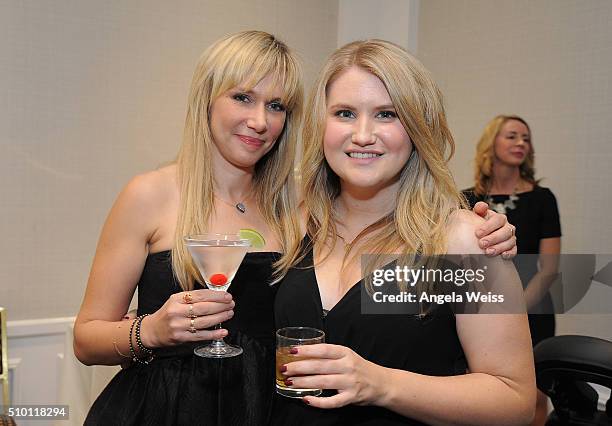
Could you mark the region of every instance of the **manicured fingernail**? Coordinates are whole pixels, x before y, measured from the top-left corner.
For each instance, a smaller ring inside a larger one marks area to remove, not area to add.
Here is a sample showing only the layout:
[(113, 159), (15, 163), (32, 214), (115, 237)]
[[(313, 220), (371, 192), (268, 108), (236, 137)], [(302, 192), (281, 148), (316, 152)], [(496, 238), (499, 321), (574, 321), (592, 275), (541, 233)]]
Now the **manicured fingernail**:
[(484, 235), (484, 231), (483, 229), (479, 229), (476, 231), (476, 235), (479, 237), (483, 236)]
[(280, 368), (280, 372), (283, 373), (287, 371), (287, 367), (286, 365), (282, 365)]
[(221, 337), (226, 337), (228, 333), (227, 330), (221, 330), (219, 334), (220, 334)]
[(305, 404), (310, 405), (310, 402), (306, 399), (304, 398), (302, 399)]
[(490, 255), (494, 255), (496, 253), (495, 249), (491, 248), (489, 248), (486, 250), (486, 254)]
[(291, 386), (293, 385), (293, 381), (290, 379), (286, 379), (284, 382), (286, 386)]
[(224, 295), (224, 300), (228, 300), (226, 301), (232, 300), (232, 295), (228, 293)]
[(298, 349), (296, 347), (292, 347), (289, 352), (291, 353), (289, 354), (294, 354), (294, 355), (298, 353)]
[(234, 313), (233, 309), (232, 311), (231, 309), (229, 312), (228, 310), (227, 317), (229, 318), (233, 317)]
[(487, 240), (482, 240), (481, 243), (482, 247), (485, 248), (489, 246), (489, 241)]
[(503, 253), (502, 256), (503, 259), (509, 259), (511, 257), (510, 253)]

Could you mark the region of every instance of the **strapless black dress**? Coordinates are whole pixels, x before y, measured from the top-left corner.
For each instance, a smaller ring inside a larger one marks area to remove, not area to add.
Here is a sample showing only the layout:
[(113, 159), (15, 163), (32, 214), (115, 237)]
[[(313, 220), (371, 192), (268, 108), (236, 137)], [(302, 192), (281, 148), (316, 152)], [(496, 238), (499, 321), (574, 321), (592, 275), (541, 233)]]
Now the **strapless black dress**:
[[(274, 394), (274, 356), (275, 334), (273, 307), (276, 287), (270, 285), (273, 263), (281, 255), (269, 252), (256, 252), (247, 254), (237, 273), (229, 290), (236, 303), (234, 317), (222, 324), (230, 333), (225, 339), (229, 343), (241, 346), (245, 350), (241, 356), (225, 359), (206, 359), (193, 355), (193, 348), (207, 341), (156, 350), (156, 358), (148, 365), (135, 364), (117, 374), (94, 403), (85, 421), (86, 425), (261, 425), (268, 423)], [(169, 251), (148, 255), (138, 286), (138, 314), (152, 313), (159, 309), (172, 294), (181, 291), (173, 276)]]

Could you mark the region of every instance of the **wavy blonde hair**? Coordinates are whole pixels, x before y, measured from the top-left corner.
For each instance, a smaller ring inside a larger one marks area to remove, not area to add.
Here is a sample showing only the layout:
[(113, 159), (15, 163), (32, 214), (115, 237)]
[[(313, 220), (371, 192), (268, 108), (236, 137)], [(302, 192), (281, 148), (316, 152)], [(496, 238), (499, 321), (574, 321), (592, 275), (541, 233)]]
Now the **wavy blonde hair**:
[[(430, 74), (419, 61), (397, 45), (383, 40), (353, 41), (335, 51), (327, 61), (316, 82), (309, 97), (303, 133), (304, 154), (301, 164), (303, 185), (302, 194), (307, 213), (307, 231), (313, 245), (323, 244), (333, 247), (337, 239), (336, 222), (338, 215), (333, 206), (333, 202), (340, 192), (339, 178), (331, 169), (324, 157), (323, 141), (326, 124), (327, 90), (331, 82), (351, 67), (358, 67), (378, 77), (384, 84), (390, 96), (398, 117), (415, 148), (400, 174), (400, 186), (392, 212), (363, 230), (349, 246), (348, 254), (359, 239), (369, 236), (360, 251), (364, 253), (391, 253), (399, 249), (403, 252), (427, 255), (444, 253), (446, 249), (445, 227), (452, 212), (464, 206), (464, 201), (458, 190), (448, 167), (448, 162), (454, 151), (454, 142), (446, 121), (441, 93)], [(301, 260), (306, 250), (298, 244), (291, 247), (284, 256), (294, 264)]]
[[(178, 154), (177, 163), (180, 191), (180, 207), (172, 252), (172, 266), (182, 290), (194, 289), (194, 281), (202, 279), (182, 240), (186, 235), (206, 232), (209, 219), (214, 206), (214, 185), (211, 150), (213, 143), (209, 120), (211, 107), (215, 100), (226, 91), (239, 85), (250, 91), (261, 79), (272, 76), (271, 84), (280, 86), (283, 92), (282, 101), (286, 108), (286, 118), (283, 130), (272, 149), (256, 164), (253, 180), (254, 194), (258, 210), (278, 238), (283, 251), (299, 239), (299, 228), (295, 218), (295, 185), (293, 181), (294, 162), (298, 132), (301, 122), (303, 95), (301, 68), (297, 59), (285, 44), (266, 32), (256, 31), (245, 31), (223, 38), (212, 45), (203, 53), (195, 70), (190, 90), (182, 145)], [(283, 274), (288, 268), (283, 262), (276, 264), (278, 274)]]
[(475, 194), (480, 195), (484, 195), (488, 194), (493, 178), (493, 165), (495, 157), (495, 141), (505, 123), (511, 120), (515, 120), (521, 122), (527, 127), (530, 137), (530, 149), (524, 162), (520, 165), (519, 169), (521, 178), (532, 184), (538, 184), (535, 178), (534, 157), (534, 152), (530, 128), (527, 122), (521, 117), (514, 115), (498, 115), (487, 124), (477, 144), (475, 160), (474, 189)]

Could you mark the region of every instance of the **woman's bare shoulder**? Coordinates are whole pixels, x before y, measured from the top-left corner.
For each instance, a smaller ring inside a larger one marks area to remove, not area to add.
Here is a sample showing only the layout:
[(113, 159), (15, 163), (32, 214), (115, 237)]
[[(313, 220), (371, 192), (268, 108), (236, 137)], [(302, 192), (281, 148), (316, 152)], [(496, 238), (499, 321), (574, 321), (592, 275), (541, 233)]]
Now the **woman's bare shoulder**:
[(146, 172), (135, 176), (127, 183), (120, 196), (130, 202), (136, 205), (140, 205), (144, 208), (162, 208), (166, 205), (178, 195), (178, 188), (176, 176), (176, 165), (170, 165), (162, 168)]

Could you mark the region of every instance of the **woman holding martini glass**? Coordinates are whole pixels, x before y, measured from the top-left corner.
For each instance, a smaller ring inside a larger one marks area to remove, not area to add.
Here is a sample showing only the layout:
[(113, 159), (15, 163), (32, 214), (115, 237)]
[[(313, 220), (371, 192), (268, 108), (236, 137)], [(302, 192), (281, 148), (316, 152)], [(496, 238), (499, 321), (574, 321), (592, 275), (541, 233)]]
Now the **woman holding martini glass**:
[[(204, 53), (196, 69), (190, 91), (183, 143), (175, 164), (135, 177), (120, 194), (103, 227), (84, 300), (75, 325), (75, 354), (83, 363), (116, 365), (136, 358), (132, 366), (118, 373), (91, 409), (86, 424), (140, 424), (185, 424), (204, 421), (237, 424), (263, 424), (267, 418), (273, 394), (274, 366), (274, 332), (273, 303), (276, 287), (271, 286), (273, 267), (282, 252), (302, 239), (295, 216), (296, 207), (292, 178), (294, 154), (302, 106), (301, 74), (294, 54), (271, 34), (249, 30), (219, 40)], [(209, 231), (226, 233), (245, 228), (257, 229), (266, 239), (264, 251), (247, 253), (229, 292), (204, 290), (199, 283), (200, 277), (182, 239), (186, 236)], [(196, 342), (224, 337), (245, 350), (242, 355), (221, 361), (210, 361), (192, 355)], [(490, 214), (483, 233), (499, 253), (514, 249), (513, 238), (508, 239), (508, 226), (503, 216)], [(127, 322), (121, 320), (138, 285), (138, 320)], [(275, 265), (282, 276), (289, 263), (289, 259)], [(208, 330), (222, 321), (225, 329)]]
[[(119, 195), (104, 226), (94, 260), (85, 297), (75, 325), (75, 354), (85, 364), (120, 364), (131, 358), (130, 341), (138, 360), (149, 361), (148, 349), (152, 349), (155, 357), (147, 364), (136, 362), (115, 377), (93, 405), (85, 424), (199, 424), (205, 422), (231, 424), (263, 424), (268, 417), (272, 394), (274, 347), (273, 299), (275, 288), (269, 285), (273, 264), (292, 238), (298, 238), (298, 228), (294, 224), (295, 199), (292, 192), (293, 161), (302, 105), (302, 77), (296, 58), (284, 44), (268, 33), (249, 31), (222, 38), (205, 51), (196, 67), (189, 95), (183, 143), (175, 163), (134, 178)], [(204, 289), (199, 282), (201, 278), (182, 238), (203, 232), (234, 233), (243, 228), (257, 229), (266, 239), (265, 248), (246, 254), (229, 292)], [(244, 354), (223, 360), (210, 360), (194, 356), (193, 349), (200, 342), (223, 337), (230, 343), (243, 348)], [(130, 328), (134, 322), (121, 321), (135, 290), (138, 285), (138, 315), (150, 314), (140, 321), (141, 348)], [(224, 329), (208, 330), (220, 322)]]

